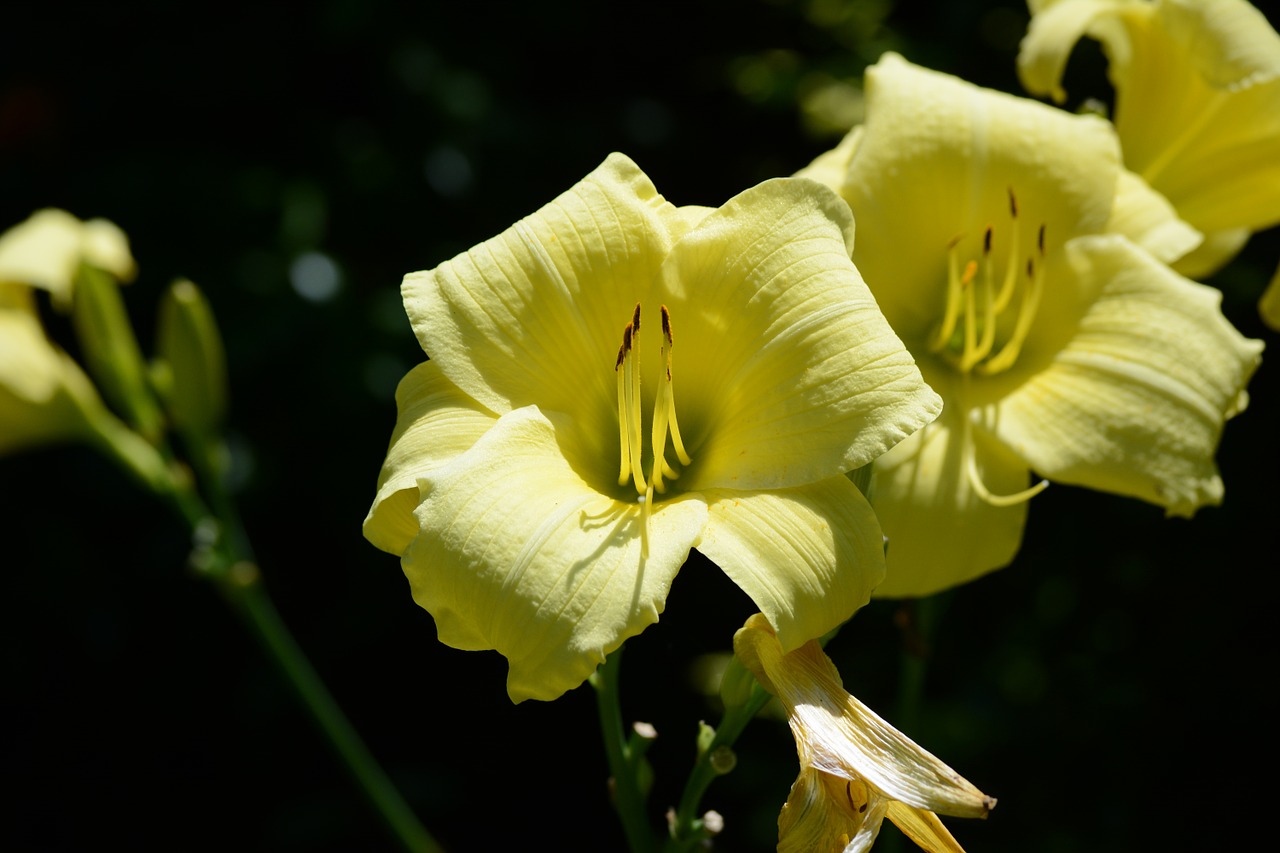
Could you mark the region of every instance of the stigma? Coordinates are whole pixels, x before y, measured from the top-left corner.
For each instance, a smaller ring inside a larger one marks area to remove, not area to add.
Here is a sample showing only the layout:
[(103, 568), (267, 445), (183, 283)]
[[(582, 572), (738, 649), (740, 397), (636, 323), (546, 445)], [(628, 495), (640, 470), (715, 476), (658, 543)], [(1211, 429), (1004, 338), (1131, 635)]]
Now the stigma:
[(672, 380), (672, 358), (673, 338), (670, 314), (666, 306), (661, 306), (661, 368), (648, 437), (649, 463), (646, 474), (639, 351), (642, 306), (637, 302), (630, 322), (625, 326), (616, 362), (620, 458), (618, 480), (619, 487), (632, 483), (644, 508), (644, 525), (646, 529), (655, 493), (665, 493), (667, 481), (677, 479), (678, 473), (666, 457), (668, 436), (675, 454), (681, 465), (688, 466), (692, 461), (684, 446), (675, 410)]
[(1046, 231), (1043, 223), (1038, 227), (1035, 245), (1024, 251), (1020, 241), (1017, 198), (1010, 187), (1008, 237), (1000, 264), (993, 256), (997, 247), (995, 227), (987, 225), (983, 232), (980, 253), (962, 262), (963, 233), (948, 243), (948, 265), (946, 301), (943, 317), (928, 341), (929, 351), (943, 355), (961, 374), (995, 375), (1012, 367), (1021, 351), (1039, 307), (1043, 288)]

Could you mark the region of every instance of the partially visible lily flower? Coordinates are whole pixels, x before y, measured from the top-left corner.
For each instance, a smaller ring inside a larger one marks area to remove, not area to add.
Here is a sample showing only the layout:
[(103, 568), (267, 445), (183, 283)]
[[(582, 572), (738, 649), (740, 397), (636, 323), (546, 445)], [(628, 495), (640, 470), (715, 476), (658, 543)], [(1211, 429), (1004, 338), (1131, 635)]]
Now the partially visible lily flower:
[(847, 619), (883, 577), (882, 534), (864, 497), (842, 474), (873, 459), (933, 418), (941, 405), (884, 319), (850, 259), (853, 223), (843, 202), (813, 182), (789, 178), (767, 182), (714, 209), (673, 207), (629, 159), (615, 154), (571, 190), (501, 234), (431, 271), (409, 274), (402, 285), (406, 310), (429, 360), (410, 371), (397, 392), (399, 417), (364, 533), (376, 546), (400, 556), (417, 602), (435, 616), (440, 641), (460, 649), (495, 649), (508, 658), (511, 699), (552, 699), (581, 683), (611, 651), (658, 619), (674, 576), (694, 546), (722, 568), (777, 625), (783, 644), (792, 649)]
[(124, 430), (106, 410), (95, 388), (77, 364), (48, 340), (37, 313), (33, 288), (48, 290), (56, 306), (69, 307), (73, 283), (82, 262), (91, 264), (122, 278), (133, 276), (134, 264), (125, 237), (116, 226), (102, 219), (84, 223), (62, 210), (44, 210), (0, 236), (0, 453), (61, 440), (96, 437), (102, 429)]
[(1205, 234), (1204, 245), (1174, 265), (1181, 273), (1198, 279), (1221, 267), (1239, 251), (1251, 232), (1280, 223), (1280, 37), (1258, 10), (1242, 0), (1028, 0), (1034, 14), (1018, 58), (1019, 74), (1028, 91), (1063, 102), (1066, 95), (1061, 82), (1067, 59), (1077, 41), (1086, 34), (1100, 41), (1109, 61), (1109, 77), (1116, 90), (1114, 119), (1127, 167), (1171, 201), (1180, 217)]
[(1280, 264), (1259, 302), (1259, 311), (1264, 321), (1272, 330), (1280, 331)]
[(948, 766), (905, 736), (844, 689), (839, 672), (815, 640), (786, 653), (764, 614), (754, 614), (734, 636), (735, 654), (769, 692), (782, 701), (795, 740), (801, 769), (779, 818), (779, 853), (850, 853), (870, 850), (886, 817), (922, 848), (929, 851), (959, 851), (963, 850), (936, 815), (985, 819), (996, 803)]
[[(1028, 502), (1045, 484), (1029, 485), (1030, 469), (1051, 480), (1138, 497), (1182, 516), (1222, 499), (1222, 485), (1213, 458), (1225, 419), (1236, 412), (1263, 345), (1242, 337), (1220, 313), (1220, 293), (1174, 274), (1158, 258), (1179, 254), (1195, 237), (1158, 195), (1124, 175), (1115, 134), (1106, 122), (984, 89), (888, 55), (867, 72), (867, 112), (836, 188), (850, 204), (860, 231), (853, 257), (893, 327), (919, 363), (926, 380), (947, 401), (943, 416), (875, 462), (869, 494), (889, 539), (886, 580), (877, 596), (924, 596), (1008, 564), (1020, 545)], [(805, 175), (839, 174), (829, 159), (822, 158)]]

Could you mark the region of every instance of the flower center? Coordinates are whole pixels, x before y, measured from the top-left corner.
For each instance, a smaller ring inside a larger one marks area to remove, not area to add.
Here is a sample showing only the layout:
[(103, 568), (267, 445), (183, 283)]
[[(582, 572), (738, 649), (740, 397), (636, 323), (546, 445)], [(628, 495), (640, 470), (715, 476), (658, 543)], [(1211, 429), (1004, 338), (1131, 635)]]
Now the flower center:
[(644, 454), (639, 360), (638, 355), (639, 333), (641, 321), (641, 305), (637, 302), (631, 320), (624, 329), (615, 367), (617, 378), (620, 449), (619, 486), (632, 481), (643, 504), (646, 528), (654, 493), (666, 493), (665, 480), (677, 479), (678, 473), (665, 458), (668, 434), (681, 465), (688, 466), (692, 461), (683, 444), (675, 411), (672, 381), (671, 358), (673, 343), (670, 315), (666, 305), (660, 307), (662, 331), (662, 373), (654, 405), (650, 433), (651, 464), (647, 477), (643, 465)]
[(1045, 225), (1039, 225), (1035, 247), (1024, 255), (1020, 245), (1017, 200), (1011, 187), (1008, 192), (1010, 217), (1008, 245), (1002, 270), (993, 259), (994, 227), (988, 224), (984, 230), (980, 257), (967, 260), (961, 267), (963, 234), (952, 239), (948, 246), (948, 277), (946, 306), (943, 319), (928, 340), (929, 350), (942, 356), (963, 374), (993, 375), (1007, 370), (1014, 364), (1031, 327), (1042, 296), (1045, 247)]

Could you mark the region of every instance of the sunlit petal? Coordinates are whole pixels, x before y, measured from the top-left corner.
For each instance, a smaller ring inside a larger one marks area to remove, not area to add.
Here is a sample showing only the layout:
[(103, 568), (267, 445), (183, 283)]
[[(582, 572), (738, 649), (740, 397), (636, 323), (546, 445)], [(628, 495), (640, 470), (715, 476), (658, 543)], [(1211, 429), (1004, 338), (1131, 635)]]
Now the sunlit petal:
[(1213, 459), (1224, 421), (1259, 361), (1262, 343), (1244, 338), (1220, 315), (1220, 291), (1185, 280), (1119, 237), (1097, 237), (1073, 243), (1073, 260), (1081, 276), (1101, 284), (1100, 296), (1084, 318), (1077, 335), (1050, 367), (1005, 400), (995, 432), (1041, 473), (1050, 478), (1134, 496), (1168, 507), (1171, 513), (1190, 514), (1197, 506), (1220, 501), (1223, 488)]
[(884, 575), (883, 542), (876, 518), (865, 498), (845, 477), (840, 476), (806, 486), (772, 492), (707, 491), (709, 518), (698, 550), (718, 565), (748, 595), (774, 625), (785, 648), (793, 648), (836, 627), (868, 601), (872, 590)]
[(374, 546), (400, 556), (418, 533), (418, 523), (413, 513), (419, 502), (418, 478), (468, 450), (495, 422), (498, 417), (464, 394), (444, 377), (435, 363), (429, 361), (418, 365), (401, 380), (396, 393), (398, 415), (387, 455), (378, 479), (377, 495), (364, 524), (363, 533)]
[(686, 437), (697, 459), (686, 488), (781, 488), (828, 478), (870, 461), (935, 416), (941, 406), (849, 260), (854, 228), (847, 206), (834, 194), (808, 181), (785, 179), (767, 182), (737, 196), (707, 218), (675, 246), (664, 272), (675, 329), (680, 413), (690, 428)]
[(421, 478), (422, 502), (416, 511), (421, 532), (404, 554), (403, 565), (418, 603), (434, 615), (441, 642), (461, 649), (496, 649), (509, 659), (508, 693), (517, 702), (530, 698), (550, 700), (581, 683), (621, 642), (659, 619), (671, 582), (706, 523), (706, 505), (695, 497), (675, 499), (655, 507), (648, 522), (648, 557), (642, 556), (642, 507), (608, 498), (586, 484), (567, 463), (558, 443), (558, 429), (534, 407), (509, 411), (465, 453)]

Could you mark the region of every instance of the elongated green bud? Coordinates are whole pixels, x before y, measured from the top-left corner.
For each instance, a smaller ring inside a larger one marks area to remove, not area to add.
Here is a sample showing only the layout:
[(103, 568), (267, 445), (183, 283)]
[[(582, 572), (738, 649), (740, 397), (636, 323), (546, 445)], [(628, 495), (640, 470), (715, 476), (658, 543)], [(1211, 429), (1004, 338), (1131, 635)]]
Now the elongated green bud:
[(117, 282), (109, 273), (83, 263), (77, 273), (73, 299), (72, 318), (88, 369), (104, 396), (144, 438), (154, 443), (161, 436), (163, 419), (147, 379), (146, 367), (135, 335), (129, 321)]
[(189, 280), (177, 280), (162, 297), (159, 311), (156, 353), (165, 377), (162, 396), (173, 427), (188, 441), (206, 442), (218, 433), (226, 413), (227, 385), (224, 349), (212, 310), (199, 288)]

